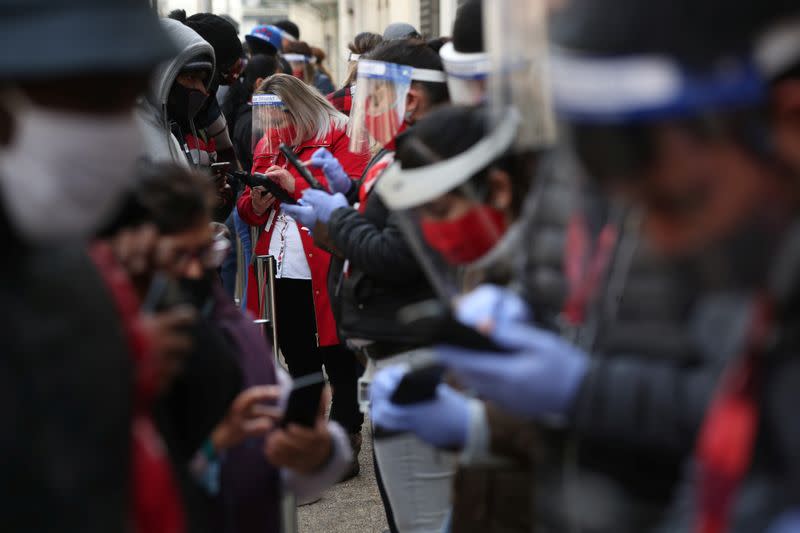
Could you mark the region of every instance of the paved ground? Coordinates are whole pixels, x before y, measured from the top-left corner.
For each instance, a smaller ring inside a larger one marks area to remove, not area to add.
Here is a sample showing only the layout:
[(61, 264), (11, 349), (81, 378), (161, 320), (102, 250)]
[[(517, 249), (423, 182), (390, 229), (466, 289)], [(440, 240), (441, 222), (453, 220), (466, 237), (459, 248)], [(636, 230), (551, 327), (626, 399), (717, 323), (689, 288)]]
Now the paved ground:
[(359, 476), (344, 483), (336, 485), (327, 491), (321, 500), (313, 504), (300, 507), (298, 511), (298, 533), (381, 533), (388, 529), (382, 505), (375, 480), (372, 458), (372, 448), (367, 423), (364, 423), (363, 445), (360, 455), (361, 472)]

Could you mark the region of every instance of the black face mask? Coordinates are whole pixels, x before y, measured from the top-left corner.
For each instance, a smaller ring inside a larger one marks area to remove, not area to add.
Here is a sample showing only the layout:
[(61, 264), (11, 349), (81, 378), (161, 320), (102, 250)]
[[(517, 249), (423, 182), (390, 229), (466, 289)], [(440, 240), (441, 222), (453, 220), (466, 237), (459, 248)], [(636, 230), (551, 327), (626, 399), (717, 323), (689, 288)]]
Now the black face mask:
[(177, 121), (180, 125), (187, 126), (192, 122), (203, 107), (208, 97), (200, 91), (195, 89), (188, 89), (179, 83), (175, 82), (170, 91), (167, 102), (167, 111), (170, 119)]

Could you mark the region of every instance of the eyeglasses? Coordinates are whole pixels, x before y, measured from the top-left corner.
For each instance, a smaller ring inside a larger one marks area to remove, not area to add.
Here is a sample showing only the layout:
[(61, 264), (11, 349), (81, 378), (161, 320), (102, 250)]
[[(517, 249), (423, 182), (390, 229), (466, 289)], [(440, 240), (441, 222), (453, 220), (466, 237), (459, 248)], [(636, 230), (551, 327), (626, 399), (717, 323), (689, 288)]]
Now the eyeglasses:
[(223, 236), (217, 236), (214, 241), (208, 245), (194, 250), (176, 250), (172, 257), (172, 263), (174, 268), (180, 270), (185, 269), (194, 260), (198, 260), (204, 268), (209, 269), (219, 268), (227, 256), (231, 249), (231, 243)]

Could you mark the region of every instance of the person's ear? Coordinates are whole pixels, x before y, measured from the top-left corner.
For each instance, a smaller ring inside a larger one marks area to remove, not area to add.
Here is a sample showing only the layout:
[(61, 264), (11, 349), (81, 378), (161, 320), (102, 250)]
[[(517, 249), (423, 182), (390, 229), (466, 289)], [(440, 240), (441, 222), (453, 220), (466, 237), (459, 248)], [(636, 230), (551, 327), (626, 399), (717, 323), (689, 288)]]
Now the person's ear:
[(13, 116), (8, 108), (4, 105), (0, 104), (0, 146), (7, 146), (11, 144), (13, 137), (15, 124)]
[(260, 77), (259, 76), (256, 80), (253, 88), (254, 92), (258, 90), (261, 85), (262, 85), (266, 78)]
[(514, 191), (510, 175), (505, 171), (497, 168), (493, 168), (488, 171), (489, 203), (492, 207), (507, 213), (511, 211)]
[(429, 106), (427, 100), (424, 90), (413, 84), (412, 84), (406, 96), (406, 108), (405, 117), (407, 122), (411, 124), (420, 118), (420, 114), (425, 112)]
[(790, 164), (795, 171), (800, 172), (800, 79), (790, 79), (777, 83), (773, 88), (771, 97), (772, 125), (772, 135), (774, 146), (782, 160)]

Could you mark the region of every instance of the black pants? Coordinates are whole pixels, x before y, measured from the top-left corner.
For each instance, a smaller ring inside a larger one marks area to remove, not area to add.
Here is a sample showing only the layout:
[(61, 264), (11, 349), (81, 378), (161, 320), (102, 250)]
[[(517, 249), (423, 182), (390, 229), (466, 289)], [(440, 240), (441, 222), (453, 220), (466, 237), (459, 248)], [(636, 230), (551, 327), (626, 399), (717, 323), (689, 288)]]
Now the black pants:
[(316, 337), (316, 323), (311, 280), (277, 279), (275, 283), (276, 299), (276, 314), (278, 343), (288, 365), (290, 374), (295, 378), (320, 371), (323, 364), (333, 390), (333, 397), (330, 418), (339, 423), (349, 434), (360, 433), (364, 415), (359, 410), (357, 398), (357, 381), (364, 369), (358, 363), (354, 354), (340, 344), (326, 347), (318, 347)]

